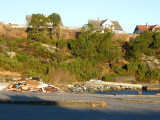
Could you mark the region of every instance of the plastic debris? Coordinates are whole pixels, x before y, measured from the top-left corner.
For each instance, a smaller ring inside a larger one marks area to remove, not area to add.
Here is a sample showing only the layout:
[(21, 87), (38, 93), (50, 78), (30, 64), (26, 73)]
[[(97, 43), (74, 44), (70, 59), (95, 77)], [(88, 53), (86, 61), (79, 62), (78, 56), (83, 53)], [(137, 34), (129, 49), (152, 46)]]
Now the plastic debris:
[(18, 80), (15, 82), (11, 82), (5, 90), (10, 91), (26, 92), (44, 92), (48, 93), (61, 92), (61, 90), (59, 88), (52, 85), (47, 84), (43, 83), (42, 78), (40, 77), (29, 77), (31, 78), (26, 78), (23, 80)]

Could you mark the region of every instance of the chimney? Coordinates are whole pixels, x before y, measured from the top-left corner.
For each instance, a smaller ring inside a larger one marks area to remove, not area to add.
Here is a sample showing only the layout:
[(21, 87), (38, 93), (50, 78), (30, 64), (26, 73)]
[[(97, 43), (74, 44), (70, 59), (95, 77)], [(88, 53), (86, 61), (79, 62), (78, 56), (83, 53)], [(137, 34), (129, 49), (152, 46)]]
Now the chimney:
[(98, 17), (98, 21), (100, 21), (100, 17)]
[(148, 22), (146, 22), (146, 27), (148, 27)]

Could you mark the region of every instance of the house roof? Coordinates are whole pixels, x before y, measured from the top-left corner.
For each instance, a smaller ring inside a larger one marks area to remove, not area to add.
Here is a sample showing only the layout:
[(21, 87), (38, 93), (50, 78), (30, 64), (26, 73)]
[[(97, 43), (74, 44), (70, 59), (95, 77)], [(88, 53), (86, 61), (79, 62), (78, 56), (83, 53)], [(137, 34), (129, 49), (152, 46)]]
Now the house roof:
[[(93, 27), (96, 29), (101, 29), (102, 28), (102, 24), (108, 19), (104, 20), (90, 20), (87, 22), (93, 24)], [(123, 31), (123, 30), (118, 21), (111, 21), (114, 25), (115, 30), (119, 30)]]
[(156, 25), (147, 25), (149, 26), (145, 25), (137, 25), (137, 27), (141, 30), (139, 31), (144, 32), (144, 30), (148, 30), (149, 31), (153, 29)]
[(93, 27), (96, 29), (100, 29), (101, 27), (101, 25), (103, 21), (101, 20), (90, 20), (87, 22), (93, 24)]
[(27, 14), (26, 19), (30, 24), (32, 16), (28, 15)]
[(119, 30), (123, 31), (123, 30), (118, 21), (112, 21), (112, 22), (114, 25), (115, 30)]
[[(26, 22), (27, 20), (30, 24), (32, 17), (31, 15), (30, 15), (26, 15)], [(60, 22), (60, 26), (64, 26), (61, 20)]]

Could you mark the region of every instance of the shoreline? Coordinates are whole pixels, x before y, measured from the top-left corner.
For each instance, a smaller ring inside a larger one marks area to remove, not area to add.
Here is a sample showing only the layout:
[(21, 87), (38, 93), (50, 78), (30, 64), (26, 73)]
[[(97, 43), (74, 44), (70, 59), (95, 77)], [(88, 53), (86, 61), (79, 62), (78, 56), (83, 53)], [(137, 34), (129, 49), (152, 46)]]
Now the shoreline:
[[(160, 101), (159, 96), (154, 97), (152, 96), (137, 96), (115, 95), (102, 95), (98, 94), (82, 93), (76, 94), (78, 93), (35, 93), (12, 92), (6, 91), (8, 92), (0, 91), (0, 100), (16, 101), (20, 102), (27, 101), (32, 101), (36, 103), (37, 101), (42, 104), (17, 104), (19, 103), (11, 104), (0, 104), (0, 110), (3, 114), (5, 110), (8, 113), (6, 117), (8, 117), (8, 114), (12, 116), (17, 119), (16, 115), (22, 115), (26, 118), (26, 113), (32, 116), (33, 116), (37, 117), (37, 113), (39, 117), (44, 119), (44, 115), (45, 113), (46, 117), (47, 118), (52, 116), (52, 119), (58, 116), (59, 118), (63, 119), (67, 116), (73, 120), (78, 119), (93, 120), (93, 117), (95, 120), (100, 119), (114, 119), (116, 120), (120, 118), (126, 119), (127, 118), (131, 120), (138, 120), (143, 119), (147, 117), (148, 119), (145, 120), (149, 120), (153, 118), (155, 120), (159, 120), (160, 114), (159, 115), (160, 109)], [(70, 101), (74, 102), (75, 101), (79, 101), (91, 103), (100, 102), (105, 102), (107, 106), (108, 107), (98, 107), (82, 106), (78, 105), (74, 106), (71, 105), (67, 106), (63, 105), (59, 106), (49, 105), (45, 105), (44, 101)], [(17, 114), (14, 113), (16, 112)]]

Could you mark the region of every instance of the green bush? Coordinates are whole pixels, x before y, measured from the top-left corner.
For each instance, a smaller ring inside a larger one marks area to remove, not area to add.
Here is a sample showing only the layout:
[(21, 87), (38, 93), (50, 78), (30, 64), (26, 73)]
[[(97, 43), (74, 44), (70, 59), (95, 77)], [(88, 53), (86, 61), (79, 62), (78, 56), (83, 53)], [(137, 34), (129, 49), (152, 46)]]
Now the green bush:
[(41, 31), (37, 30), (33, 29), (34, 30), (30, 30), (28, 35), (28, 39), (34, 40), (37, 41), (42, 41), (50, 39), (48, 37), (48, 36), (45, 35), (45, 31), (44, 33), (43, 30), (39, 30)]
[(41, 45), (37, 47), (37, 52), (42, 53), (44, 53), (46, 50), (44, 46)]
[(113, 71), (114, 69), (114, 72), (120, 76), (124, 76), (128, 75), (126, 70), (124, 69), (120, 66), (114, 66)]
[(28, 56), (23, 53), (18, 53), (20, 54), (16, 54), (16, 59), (20, 62), (26, 62), (28, 58)]
[(16, 72), (19, 71), (23, 70), (23, 64), (19, 62), (16, 58), (11, 58), (4, 55), (6, 54), (0, 53), (0, 66), (5, 69), (7, 70), (16, 71)]
[(52, 59), (53, 59), (53, 60), (58, 62), (59, 63), (64, 62), (69, 58), (65, 55), (60, 53), (56, 53), (56, 55), (55, 53)]
[(156, 54), (155, 49), (148, 48), (145, 53), (148, 55), (155, 55)]
[(156, 70), (150, 70), (143, 64), (145, 63), (135, 62), (131, 61), (129, 65), (127, 65), (127, 71), (131, 73), (131, 74), (135, 74), (137, 79), (137, 80), (146, 82), (147, 81), (156, 80), (160, 80), (160, 71)]
[(18, 38), (13, 41), (16, 41), (17, 44), (24, 42), (30, 42), (25, 38)]
[(154, 32), (153, 36), (154, 40), (152, 45), (154, 49), (155, 48), (160, 48), (160, 32)]
[(136, 73), (137, 72), (139, 63), (137, 62), (135, 62), (131, 61), (130, 64), (127, 65), (127, 70), (133, 73)]
[(145, 76), (146, 76), (146, 78), (148, 81), (153, 80), (160, 80), (160, 71), (158, 70), (150, 70), (152, 71), (148, 71)]
[(69, 48), (72, 50), (73, 55), (80, 57), (84, 59), (93, 60), (93, 59), (97, 61), (97, 63), (100, 62), (112, 61), (120, 57), (121, 55), (121, 49), (115, 46), (114, 45), (111, 39), (112, 35), (110, 32), (103, 33), (96, 33), (89, 35), (85, 32), (84, 33), (80, 33), (82, 34), (77, 38), (79, 39), (74, 40), (70, 40), (68, 43)]
[(85, 59), (77, 58), (77, 59), (68, 65), (68, 68), (70, 72), (76, 74), (79, 79), (84, 80), (88, 80), (92, 78), (96, 78), (100, 77), (99, 73), (98, 73), (91, 62)]
[(107, 74), (101, 79), (104, 81), (113, 81), (113, 77), (119, 76), (116, 74)]
[(141, 81), (145, 79), (145, 75), (147, 69), (148, 71), (148, 68), (145, 68), (147, 67), (142, 64), (144, 63), (140, 63), (136, 61), (134, 62), (135, 61), (131, 61), (130, 64), (127, 65), (127, 71), (132, 74), (135, 74), (138, 80)]
[(28, 47), (29, 48), (39, 53), (44, 53), (46, 51), (45, 47), (40, 44), (39, 42), (35, 42), (34, 44), (29, 44)]
[(56, 42), (56, 46), (61, 49), (69, 47), (67, 45), (67, 41), (63, 39), (58, 40)]
[(0, 43), (6, 41), (5, 36), (5, 34), (2, 34), (2, 36), (0, 36)]
[(35, 49), (39, 47), (40, 45), (40, 43), (38, 42), (33, 43), (35, 44), (30, 44), (29, 43), (28, 48), (33, 49)]
[(156, 52), (152, 49), (151, 48), (153, 44), (154, 39), (153, 38), (153, 33), (148, 31), (146, 31), (142, 32), (139, 36), (137, 36), (135, 40), (127, 44), (126, 54), (126, 58), (128, 59), (132, 59), (136, 60), (140, 58), (141, 57), (141, 53), (143, 53), (149, 55), (154, 55), (155, 53)]
[(18, 45), (16, 41), (14, 40), (7, 40), (6, 42), (9, 48), (11, 49), (15, 49)]
[(138, 68), (136, 72), (138, 74), (136, 76), (139, 81), (146, 81), (146, 75), (145, 77), (146, 73), (150, 70), (142, 63), (139, 63), (138, 66)]

